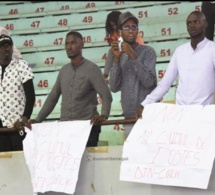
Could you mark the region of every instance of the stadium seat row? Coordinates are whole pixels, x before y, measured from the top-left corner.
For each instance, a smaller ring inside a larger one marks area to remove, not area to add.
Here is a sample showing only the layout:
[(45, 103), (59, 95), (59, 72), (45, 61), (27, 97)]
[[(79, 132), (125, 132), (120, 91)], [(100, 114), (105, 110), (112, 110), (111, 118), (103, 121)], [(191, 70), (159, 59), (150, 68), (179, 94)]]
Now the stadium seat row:
[(1, 1), (0, 4), (0, 19), (21, 18), (32, 17), (36, 18), (40, 16), (55, 15), (69, 14), (73, 13), (92, 12), (104, 10), (112, 10), (129, 8), (142, 6), (140, 7), (146, 7), (155, 5), (172, 4), (176, 3), (181, 1), (95, 1), (91, 2), (85, 1), (62, 1), (54, 2), (54, 3), (50, 1), (40, 2), (31, 2), (25, 1), (21, 2), (19, 1), (10, 3), (9, 1), (3, 2), (5, 1)]

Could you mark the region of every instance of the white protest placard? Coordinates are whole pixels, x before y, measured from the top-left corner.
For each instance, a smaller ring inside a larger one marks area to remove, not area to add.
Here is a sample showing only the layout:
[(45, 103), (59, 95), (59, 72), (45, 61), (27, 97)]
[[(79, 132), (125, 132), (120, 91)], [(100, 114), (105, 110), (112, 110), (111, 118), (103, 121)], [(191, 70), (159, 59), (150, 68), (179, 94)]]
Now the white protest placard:
[(122, 157), (124, 158), (128, 158), (128, 160), (121, 163), (120, 176), (120, 180), (143, 183), (173, 186), (177, 186), (207, 189), (213, 164), (215, 153), (215, 105), (202, 106), (198, 105), (183, 106), (179, 105), (159, 103), (156, 103), (145, 106), (142, 119), (139, 119), (134, 126), (124, 145)]
[(75, 193), (75, 189), (78, 178), (79, 169), (81, 161), (82, 156), (85, 149), (86, 145), (92, 126), (89, 119), (84, 121), (70, 121), (60, 122), (56, 121), (54, 122), (38, 123), (32, 125), (32, 130), (25, 128), (27, 133), (26, 137), (23, 142), (25, 160), (30, 172), (33, 189), (34, 193), (40, 192), (43, 193), (48, 191), (61, 192), (71, 194)]

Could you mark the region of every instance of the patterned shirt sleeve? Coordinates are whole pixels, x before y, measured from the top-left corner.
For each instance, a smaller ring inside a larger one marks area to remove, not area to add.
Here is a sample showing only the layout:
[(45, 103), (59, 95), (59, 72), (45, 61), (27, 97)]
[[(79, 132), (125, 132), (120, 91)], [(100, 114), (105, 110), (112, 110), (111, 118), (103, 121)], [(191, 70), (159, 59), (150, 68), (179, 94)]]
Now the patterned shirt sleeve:
[(24, 83), (29, 80), (34, 78), (34, 76), (32, 70), (29, 66), (27, 62), (23, 60), (19, 60), (18, 69), (19, 67), (19, 73), (21, 77), (22, 83)]

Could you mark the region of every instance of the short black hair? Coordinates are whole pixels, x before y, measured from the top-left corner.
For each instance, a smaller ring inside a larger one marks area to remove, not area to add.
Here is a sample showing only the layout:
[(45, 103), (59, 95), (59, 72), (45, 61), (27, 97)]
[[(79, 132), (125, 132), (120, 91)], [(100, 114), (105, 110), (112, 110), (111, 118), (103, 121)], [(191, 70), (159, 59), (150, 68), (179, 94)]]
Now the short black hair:
[(83, 38), (81, 34), (82, 33), (76, 32), (78, 31), (71, 30), (71, 31), (67, 33), (66, 37), (70, 35), (74, 35), (74, 36), (78, 37), (83, 40)]
[(205, 14), (201, 11), (200, 11), (194, 10), (196, 11), (192, 11), (188, 16), (188, 17), (193, 14), (197, 16), (203, 17), (206, 21), (206, 19)]

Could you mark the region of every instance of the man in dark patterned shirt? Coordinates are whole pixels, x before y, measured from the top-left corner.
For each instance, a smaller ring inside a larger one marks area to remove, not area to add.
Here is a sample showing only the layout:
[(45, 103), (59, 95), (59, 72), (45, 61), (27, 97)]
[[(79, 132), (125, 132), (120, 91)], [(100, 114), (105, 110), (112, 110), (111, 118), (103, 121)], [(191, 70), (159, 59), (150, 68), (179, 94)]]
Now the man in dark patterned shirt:
[[(155, 64), (156, 66), (156, 54), (153, 48), (149, 46), (145, 45), (141, 45), (136, 42), (136, 40), (138, 33), (138, 19), (134, 15), (129, 12), (125, 12), (119, 16), (118, 25), (122, 35), (123, 41), (120, 49), (118, 42), (114, 41), (112, 44), (112, 50), (114, 57), (113, 66), (110, 72), (110, 78), (109, 82), (111, 91), (113, 92), (117, 92), (121, 90), (121, 101), (123, 112), (125, 119), (130, 119), (135, 118), (136, 111), (139, 105), (151, 91), (155, 88), (157, 84), (156, 73)], [(125, 137), (127, 137), (131, 130), (133, 125), (124, 125), (125, 131)]]

